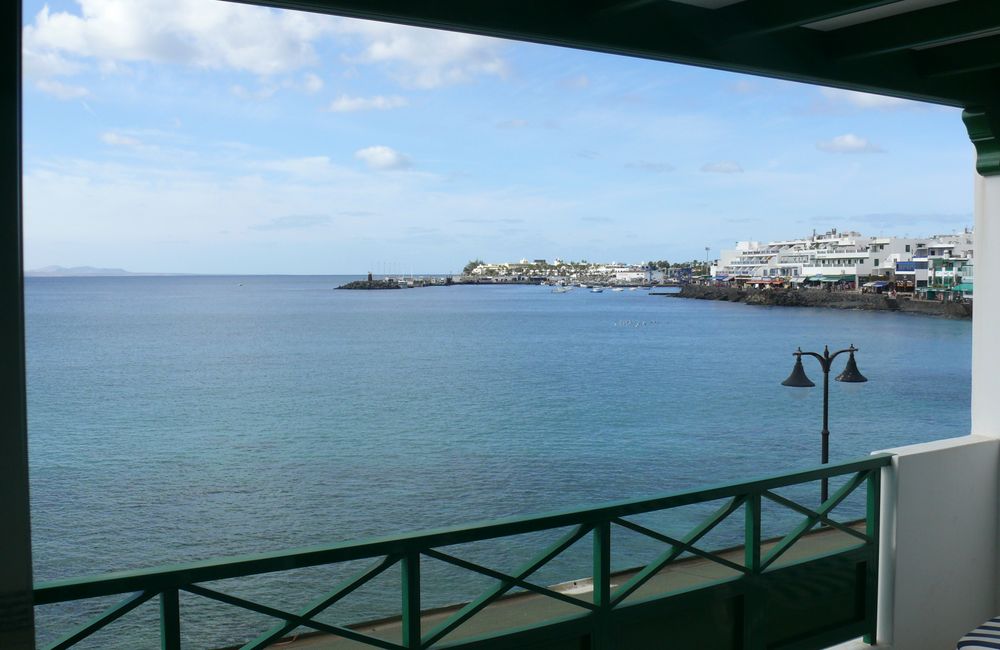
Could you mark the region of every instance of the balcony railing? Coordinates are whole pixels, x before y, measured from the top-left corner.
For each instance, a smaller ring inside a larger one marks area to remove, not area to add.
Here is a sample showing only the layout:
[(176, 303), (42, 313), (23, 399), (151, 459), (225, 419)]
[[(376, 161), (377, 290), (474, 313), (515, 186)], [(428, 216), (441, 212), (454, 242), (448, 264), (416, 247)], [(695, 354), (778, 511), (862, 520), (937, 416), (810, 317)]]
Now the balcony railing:
[[(162, 648), (174, 650), (181, 648), (180, 591), (276, 619), (274, 627), (241, 647), (248, 649), (265, 648), (301, 626), (375, 649), (448, 648), (644, 649), (653, 647), (818, 649), (875, 632), (880, 469), (889, 464), (890, 455), (877, 456), (740, 483), (594, 507), (345, 544), (50, 582), (38, 585), (33, 593), (37, 606), (118, 595), (124, 599), (47, 647), (54, 649), (69, 648), (153, 598), (159, 598)], [(204, 586), (208, 582), (369, 559), (373, 564), (303, 609), (290, 612)], [(319, 622), (316, 617), (395, 565), (400, 566), (400, 610), (398, 639), (382, 638), (356, 626)], [(497, 581), (475, 600), (449, 609), (430, 625), (421, 614), (421, 558), (429, 558)], [(509, 596), (513, 589), (528, 597), (571, 605), (575, 613), (472, 636), (455, 633), (463, 624)], [(560, 532), (560, 537), (519, 568), (508, 573), (458, 557), (451, 546), (540, 532)], [(528, 580), (540, 569), (588, 535), (592, 542), (593, 591), (587, 599)], [(659, 555), (645, 566), (626, 572), (612, 573), (612, 531), (629, 531), (664, 545)], [(681, 536), (670, 535), (635, 520), (642, 514), (670, 513), (695, 504), (721, 504), (713, 513)], [(727, 576), (651, 594), (651, 587), (665, 570), (693, 560), (727, 569)], [(742, 544), (724, 551), (700, 549), (708, 534), (733, 517), (742, 517)], [(762, 539), (762, 509), (765, 505), (803, 516), (800, 522), (780, 538)], [(830, 498), (814, 509), (788, 497), (786, 487), (798, 494), (822, 478), (843, 482)], [(833, 511), (864, 485), (866, 514), (863, 527), (833, 519)], [(816, 527), (842, 540), (836, 546), (808, 545)]]

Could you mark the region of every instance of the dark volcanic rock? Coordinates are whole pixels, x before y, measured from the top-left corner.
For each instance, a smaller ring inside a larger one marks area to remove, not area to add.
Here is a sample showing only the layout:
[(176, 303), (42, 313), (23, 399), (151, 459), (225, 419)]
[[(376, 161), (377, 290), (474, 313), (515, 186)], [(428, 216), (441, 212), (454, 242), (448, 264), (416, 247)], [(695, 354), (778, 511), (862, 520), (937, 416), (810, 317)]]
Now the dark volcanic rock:
[(918, 301), (902, 297), (894, 299), (885, 294), (864, 294), (853, 291), (828, 291), (821, 289), (740, 289), (733, 287), (693, 285), (685, 285), (676, 296), (684, 298), (741, 302), (751, 305), (803, 307), (820, 307), (840, 309), (899, 311), (956, 318), (971, 318), (972, 305), (957, 302)]
[(401, 288), (397, 282), (384, 280), (356, 280), (337, 287), (337, 289), (358, 290), (376, 290), (399, 289)]

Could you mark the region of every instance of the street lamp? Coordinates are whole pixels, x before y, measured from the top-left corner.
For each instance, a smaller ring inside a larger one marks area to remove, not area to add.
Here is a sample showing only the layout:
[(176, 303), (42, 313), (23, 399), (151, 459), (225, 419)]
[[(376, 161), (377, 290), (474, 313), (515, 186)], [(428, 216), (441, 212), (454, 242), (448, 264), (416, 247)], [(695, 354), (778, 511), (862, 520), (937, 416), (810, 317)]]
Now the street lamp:
[[(802, 356), (807, 355), (815, 358), (819, 361), (824, 374), (823, 389), (823, 427), (821, 432), (822, 442), (822, 464), (827, 464), (829, 459), (829, 431), (828, 427), (829, 405), (829, 374), (832, 363), (836, 357), (845, 352), (850, 354), (844, 370), (841, 374), (835, 377), (836, 381), (851, 383), (860, 383), (869, 381), (859, 371), (853, 354), (859, 350), (852, 345), (849, 348), (837, 351), (831, 355), (826, 345), (822, 355), (815, 352), (803, 352), (800, 347), (793, 355), (797, 358), (790, 376), (781, 384), (785, 386), (799, 388), (810, 388), (816, 385), (806, 376), (802, 362)], [(821, 496), (821, 502), (826, 502), (828, 498), (828, 481), (825, 477), (822, 481)]]

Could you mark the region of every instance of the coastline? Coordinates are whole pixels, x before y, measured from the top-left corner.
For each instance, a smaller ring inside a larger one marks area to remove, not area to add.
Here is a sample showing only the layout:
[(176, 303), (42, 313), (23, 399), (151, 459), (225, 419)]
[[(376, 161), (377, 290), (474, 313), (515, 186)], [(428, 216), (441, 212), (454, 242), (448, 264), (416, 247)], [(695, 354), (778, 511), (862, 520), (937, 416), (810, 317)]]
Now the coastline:
[(750, 305), (769, 306), (810, 307), (911, 313), (956, 319), (968, 319), (972, 317), (972, 304), (957, 302), (947, 302), (916, 300), (901, 296), (893, 298), (886, 294), (863, 294), (850, 291), (835, 292), (811, 289), (748, 290), (739, 288), (695, 285), (684, 285), (679, 293), (665, 295), (682, 298), (739, 302)]

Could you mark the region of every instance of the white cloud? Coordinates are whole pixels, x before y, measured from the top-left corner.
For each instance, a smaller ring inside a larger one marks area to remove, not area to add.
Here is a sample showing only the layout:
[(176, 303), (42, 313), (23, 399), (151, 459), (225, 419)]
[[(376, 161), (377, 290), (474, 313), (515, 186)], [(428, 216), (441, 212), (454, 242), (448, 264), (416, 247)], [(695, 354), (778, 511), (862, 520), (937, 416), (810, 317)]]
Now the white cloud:
[(675, 168), (668, 163), (644, 161), (646, 160), (641, 160), (639, 161), (626, 163), (625, 168), (634, 169), (646, 172), (655, 173), (662, 173), (671, 171)]
[(393, 170), (404, 169), (410, 166), (411, 163), (408, 157), (389, 147), (380, 145), (376, 145), (361, 149), (355, 152), (355, 157), (364, 162), (369, 168), (377, 170)]
[(305, 180), (318, 181), (329, 181), (341, 176), (344, 170), (334, 165), (327, 156), (309, 156), (307, 157), (271, 160), (256, 162), (252, 166), (268, 171), (282, 173)]
[(271, 98), (279, 89), (277, 85), (271, 84), (266, 84), (262, 85), (255, 90), (249, 89), (240, 84), (235, 84), (230, 87), (231, 93), (238, 98), (245, 101), (263, 101)]
[(289, 215), (273, 218), (261, 223), (248, 226), (253, 230), (259, 230), (263, 231), (272, 230), (293, 230), (313, 228), (320, 226), (329, 225), (332, 221), (331, 217), (324, 215), (304, 214), (306, 215)]
[[(167, 63), (214, 70), (226, 69), (247, 72), (266, 77), (285, 74), (319, 63), (316, 45), (322, 38), (339, 38), (355, 49), (355, 54), (343, 58), (347, 64), (367, 63), (383, 67), (388, 74), (408, 87), (431, 88), (468, 81), (482, 75), (505, 76), (508, 66), (499, 53), (504, 41), (479, 36), (251, 6), (236, 3), (199, 0), (78, 0), (79, 11), (43, 8), (22, 31), (26, 75), (37, 78), (76, 74), (84, 70), (124, 71), (129, 63)], [(311, 94), (322, 89), (322, 79), (308, 74), (300, 87)]]
[(303, 83), (303, 89), (309, 94), (315, 94), (322, 90), (324, 86), (323, 80), (317, 75), (313, 73), (308, 73), (304, 76)]
[(337, 23), (337, 32), (348, 36), (359, 37), (365, 42), (363, 52), (355, 59), (360, 62), (386, 65), (393, 76), (405, 85), (426, 89), (469, 81), (478, 76), (488, 75), (504, 77), (507, 73), (507, 64), (499, 54), (503, 41), (487, 37), (368, 21), (345, 20)]
[(828, 99), (836, 103), (846, 103), (858, 108), (867, 109), (880, 109), (887, 110), (915, 106), (916, 103), (905, 99), (836, 88), (822, 88), (821, 93)]
[(829, 140), (820, 141), (816, 143), (816, 147), (823, 151), (831, 153), (880, 153), (884, 151), (879, 147), (865, 138), (850, 133), (834, 137)]
[(388, 110), (406, 106), (408, 103), (404, 97), (392, 96), (353, 97), (345, 95), (342, 95), (337, 98), (329, 105), (328, 110), (335, 112), (350, 112), (372, 110)]
[(735, 173), (742, 173), (744, 170), (736, 161), (720, 161), (719, 162), (707, 163), (701, 167), (701, 172), (720, 173), (730, 174)]
[(80, 14), (63, 11), (52, 12), (46, 5), (35, 17), (32, 23), (24, 27), (24, 46), (36, 62), (34, 73), (45, 73), (38, 61), (58, 62), (58, 57), (75, 57), (103, 62), (147, 62), (184, 64), (209, 69), (228, 68), (266, 75), (290, 71), (315, 62), (316, 56), (312, 42), (331, 29), (335, 19), (304, 13), (281, 11), (224, 2), (205, 2), (201, 0), (80, 0)]
[(66, 76), (76, 74), (84, 68), (78, 63), (70, 60), (55, 51), (37, 51), (24, 46), (22, 54), (22, 63), (25, 76), (31, 78), (42, 78), (56, 76)]
[(51, 79), (40, 79), (34, 84), (38, 89), (61, 100), (68, 100), (88, 97), (90, 93), (87, 88), (82, 86), (65, 84)]
[(141, 141), (133, 137), (128, 136), (115, 132), (104, 132), (100, 137), (103, 143), (113, 146), (119, 146), (136, 147), (142, 145)]
[(591, 84), (590, 78), (586, 74), (581, 74), (574, 77), (568, 78), (563, 81), (563, 85), (568, 88), (576, 89), (580, 89), (580, 90), (588, 88)]

